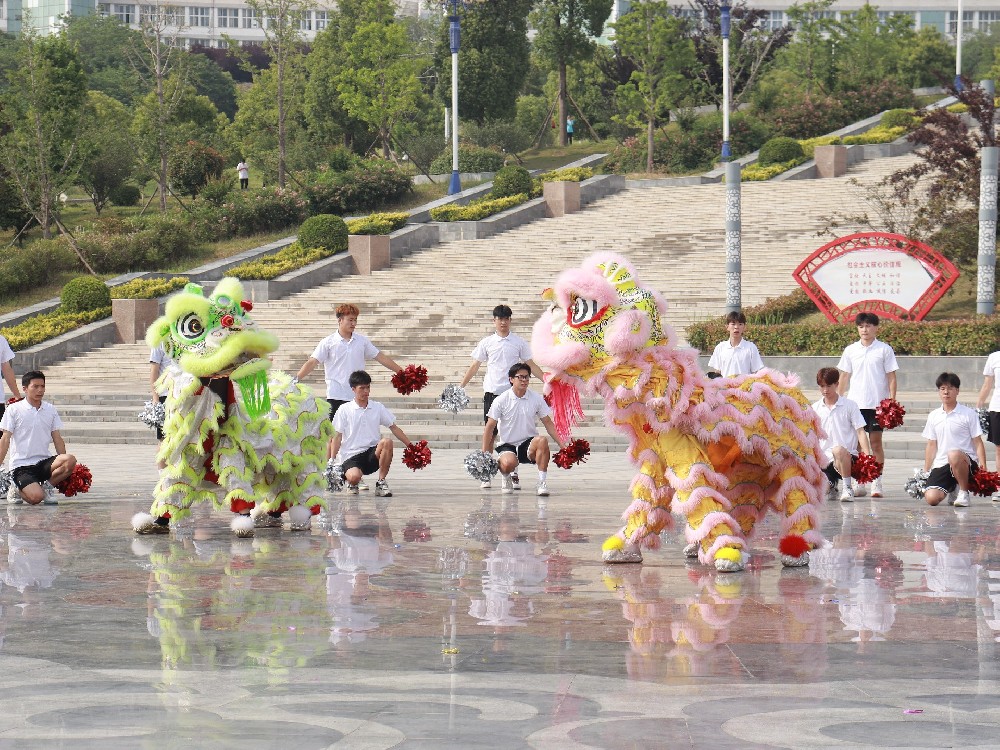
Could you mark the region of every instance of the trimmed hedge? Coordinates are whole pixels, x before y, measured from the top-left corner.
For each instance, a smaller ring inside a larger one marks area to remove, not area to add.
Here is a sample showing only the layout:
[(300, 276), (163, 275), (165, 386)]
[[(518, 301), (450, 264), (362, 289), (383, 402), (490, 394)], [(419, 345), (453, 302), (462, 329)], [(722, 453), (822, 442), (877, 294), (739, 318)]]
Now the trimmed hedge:
[(304, 196), (295, 190), (270, 187), (251, 190), (233, 191), (220, 206), (202, 203), (196, 209), (196, 226), (202, 238), (214, 241), (241, 236), (248, 236), (300, 225), (308, 215), (309, 205)]
[(801, 144), (794, 138), (779, 136), (769, 140), (759, 149), (758, 162), (759, 166), (768, 166), (776, 164), (785, 163), (805, 157)]
[(887, 127), (880, 125), (864, 133), (858, 135), (846, 136), (842, 139), (842, 144), (847, 145), (888, 143), (896, 140), (907, 133), (907, 128), (903, 127)]
[(35, 316), (17, 325), (0, 329), (0, 334), (6, 338), (12, 349), (20, 351), (73, 330), (82, 326), (111, 316), (111, 307), (104, 307), (92, 311), (72, 313), (59, 311)]
[(804, 163), (808, 160), (805, 156), (785, 162), (767, 165), (753, 164), (743, 168), (741, 172), (741, 181), (764, 181), (769, 180), (786, 171)]
[(360, 162), (344, 171), (320, 171), (312, 174), (304, 192), (308, 198), (310, 213), (343, 215), (367, 211), (385, 204), (398, 201), (412, 189), (412, 179), (393, 164), (380, 159), (373, 159)]
[(505, 198), (523, 193), (528, 194), (533, 188), (531, 175), (524, 167), (510, 165), (501, 168), (495, 175), (490, 193), (491, 198)]
[(396, 212), (392, 213), (374, 213), (368, 216), (346, 221), (349, 234), (356, 235), (385, 235), (403, 227), (408, 223), (410, 216), (405, 212)]
[(298, 269), (317, 261), (332, 256), (334, 251), (323, 248), (316, 248), (306, 249), (296, 242), (276, 253), (257, 260), (245, 263), (230, 269), (227, 274), (243, 280), (269, 280)]
[(186, 277), (174, 277), (166, 279), (136, 279), (114, 287), (110, 289), (111, 299), (152, 299), (164, 296), (186, 285), (190, 279)]
[(348, 244), (348, 228), (343, 219), (338, 216), (330, 214), (321, 214), (308, 218), (301, 226), (298, 233), (298, 244), (305, 249), (324, 248), (333, 253), (346, 251)]
[(529, 195), (522, 194), (501, 198), (484, 200), (471, 203), (467, 206), (449, 205), (431, 209), (430, 213), (432, 220), (445, 222), (456, 221), (477, 221), (511, 208), (527, 201)]
[(92, 266), (98, 273), (117, 273), (157, 269), (190, 256), (193, 252), (197, 242), (186, 217), (159, 214), (142, 218), (124, 219), (107, 216), (95, 221), (89, 228), (78, 235), (78, 244)]
[(539, 178), (542, 182), (568, 181), (575, 182), (581, 182), (594, 176), (594, 169), (587, 167), (569, 167), (555, 170), (541, 174)]
[(110, 292), (104, 281), (94, 276), (79, 276), (72, 279), (64, 285), (61, 293), (60, 306), (63, 311), (71, 313), (86, 312), (110, 306), (111, 302)]
[[(488, 148), (459, 144), (459, 172), (466, 173), (496, 172), (504, 166), (505, 156), (501, 152)], [(450, 149), (433, 159), (429, 171), (433, 174), (443, 174), (452, 172), (452, 153)]]

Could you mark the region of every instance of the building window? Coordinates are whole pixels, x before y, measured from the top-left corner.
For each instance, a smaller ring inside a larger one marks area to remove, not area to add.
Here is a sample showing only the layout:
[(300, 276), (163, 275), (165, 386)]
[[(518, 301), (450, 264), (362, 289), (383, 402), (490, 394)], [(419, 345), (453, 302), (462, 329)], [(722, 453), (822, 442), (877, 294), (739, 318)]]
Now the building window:
[(192, 27), (208, 27), (211, 25), (210, 18), (210, 13), (211, 9), (208, 7), (188, 6), (188, 25)]
[[(962, 18), (963, 39), (973, 31), (974, 17), (974, 12), (970, 11), (963, 11)], [(948, 34), (953, 36), (956, 34), (957, 18), (957, 11), (948, 11)]]
[(878, 11), (877, 15), (880, 25), (888, 22), (890, 18), (900, 16), (905, 16), (909, 18), (911, 27), (916, 27), (916, 13), (911, 11)]
[(217, 26), (223, 28), (238, 28), (239, 9), (235, 8), (217, 8)]
[(242, 28), (247, 29), (253, 29), (260, 28), (259, 19), (253, 8), (242, 8)]
[(183, 14), (178, 12), (178, 8), (174, 6), (162, 5), (139, 5), (139, 24), (155, 24), (160, 22), (171, 25), (179, 25), (178, 20), (183, 18)]
[(298, 27), (301, 31), (312, 31), (312, 12), (308, 10), (305, 10), (300, 13)]
[(978, 29), (985, 32), (988, 32), (992, 26), (1000, 21), (1000, 11), (979, 11)]
[(98, 5), (99, 14), (103, 17), (114, 17), (125, 24), (131, 24), (136, 22), (135, 9), (136, 5), (108, 3), (102, 3)]
[(784, 25), (784, 11), (771, 10), (766, 18), (762, 20), (762, 27), (767, 30), (776, 30), (782, 28)]
[(322, 31), (327, 27), (328, 17), (328, 12), (324, 10), (317, 10), (315, 13), (315, 27), (316, 31)]

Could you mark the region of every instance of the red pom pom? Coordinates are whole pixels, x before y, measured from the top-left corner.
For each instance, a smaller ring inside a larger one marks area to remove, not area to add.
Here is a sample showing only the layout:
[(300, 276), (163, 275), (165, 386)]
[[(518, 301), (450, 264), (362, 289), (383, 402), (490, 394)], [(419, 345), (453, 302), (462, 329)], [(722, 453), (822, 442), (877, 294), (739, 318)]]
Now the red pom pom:
[(248, 300), (242, 300), (240, 303), (240, 307), (246, 312), (252, 311), (253, 307), (253, 303)]
[(220, 324), (224, 327), (228, 328), (233, 326), (235, 322), (234, 316), (228, 314), (223, 316), (220, 320)]
[(10, 397), (5, 404), (10, 405), (16, 403), (21, 400), (23, 400), (23, 398)]
[(574, 440), (555, 454), (552, 461), (559, 467), (565, 469), (569, 469), (575, 464), (584, 462), (590, 453), (590, 449), (589, 442), (583, 439)]
[(85, 493), (89, 491), (92, 483), (92, 474), (87, 466), (78, 463), (75, 467), (71, 475), (57, 485), (56, 489), (67, 497), (72, 497), (79, 493)]
[(310, 506), (311, 515), (319, 515), (322, 511), (322, 506), (318, 504), (316, 505)]
[(883, 464), (878, 463), (874, 456), (862, 453), (852, 463), (851, 477), (861, 484), (870, 483), (882, 475), (883, 468)]
[(230, 503), (230, 508), (233, 513), (242, 513), (251, 511), (255, 506), (255, 502), (250, 502), (240, 497), (234, 497)]
[(893, 399), (883, 399), (876, 408), (875, 412), (876, 420), (883, 429), (891, 429), (903, 425), (903, 418), (905, 414), (905, 408)]
[(405, 448), (402, 459), (405, 466), (415, 471), (423, 468), (431, 463), (431, 452), (425, 439), (417, 442), (411, 443)]
[(973, 494), (986, 497), (991, 495), (1000, 489), (1000, 473), (996, 472), (990, 472), (980, 467), (971, 476), (969, 482), (969, 489)]
[(810, 550), (811, 546), (802, 536), (796, 535), (790, 535), (781, 539), (779, 543), (779, 552), (784, 555), (791, 557), (797, 558)]
[(392, 384), (400, 394), (405, 395), (418, 391), (427, 385), (428, 381), (428, 377), (426, 368), (422, 366), (408, 365), (392, 376)]

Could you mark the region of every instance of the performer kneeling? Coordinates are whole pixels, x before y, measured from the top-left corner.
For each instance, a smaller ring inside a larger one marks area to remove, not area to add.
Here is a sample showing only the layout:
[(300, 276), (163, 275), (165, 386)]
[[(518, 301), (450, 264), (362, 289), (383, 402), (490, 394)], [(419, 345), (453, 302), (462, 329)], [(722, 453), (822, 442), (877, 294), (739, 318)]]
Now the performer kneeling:
[(872, 453), (868, 435), (864, 429), (866, 422), (856, 402), (838, 394), (840, 370), (827, 366), (817, 372), (816, 380), (823, 397), (811, 406), (820, 418), (823, 429), (827, 436), (821, 443), (821, 450), (831, 462), (823, 470), (830, 482), (829, 493), (831, 497), (836, 493), (838, 481), (843, 479), (843, 486), (840, 492), (840, 502), (852, 502), (854, 498), (853, 482), (851, 476), (853, 461), (857, 458), (859, 445), (865, 453)]

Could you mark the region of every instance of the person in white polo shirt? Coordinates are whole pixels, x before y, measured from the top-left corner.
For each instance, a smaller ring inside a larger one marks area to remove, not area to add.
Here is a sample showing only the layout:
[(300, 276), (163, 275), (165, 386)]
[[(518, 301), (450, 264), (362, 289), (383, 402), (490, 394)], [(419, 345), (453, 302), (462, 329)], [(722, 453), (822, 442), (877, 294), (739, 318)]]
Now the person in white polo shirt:
[(823, 431), (827, 434), (819, 447), (830, 461), (829, 465), (823, 470), (830, 483), (830, 495), (834, 494), (839, 480), (843, 481), (840, 497), (841, 502), (852, 502), (854, 497), (851, 474), (853, 462), (857, 457), (859, 448), (870, 454), (870, 445), (867, 435), (864, 431), (865, 421), (856, 403), (846, 397), (840, 396), (837, 391), (840, 377), (839, 369), (826, 366), (817, 372), (816, 381), (822, 395), (821, 399), (812, 404), (812, 408), (820, 418)]
[[(11, 451), (10, 466), (14, 485), (8, 498), (13, 503), (27, 502), (34, 505), (41, 503), (57, 504), (57, 500), (48, 497), (43, 484), (48, 481), (55, 486), (69, 477), (76, 465), (76, 458), (66, 452), (65, 444), (59, 432), (63, 425), (55, 407), (50, 403), (42, 400), (45, 390), (45, 375), (37, 371), (29, 371), (21, 378), (25, 398), (9, 406), (0, 422), (0, 466)], [(55, 447), (56, 456), (49, 451), (50, 442)]]
[[(500, 303), (492, 311), (495, 333), (479, 341), (471, 354), (473, 361), (459, 385), (464, 388), (472, 379), (478, 371), (482, 363), (486, 363), (486, 372), (483, 379), (484, 395), (483, 406), (484, 424), (488, 419), (488, 413), (493, 401), (501, 394), (511, 388), (508, 372), (512, 365), (522, 362), (528, 365), (531, 371), (539, 380), (543, 380), (541, 369), (532, 361), (529, 343), (511, 330), (512, 311), (509, 306)], [(516, 469), (511, 476), (514, 490), (520, 490), (519, 478)], [(490, 488), (491, 482), (487, 480), (481, 483), (481, 488)]]
[[(322, 364), (324, 369), (328, 402), (330, 406), (330, 417), (332, 421), (339, 408), (354, 398), (349, 382), (351, 374), (365, 369), (366, 361), (373, 359), (395, 373), (403, 369), (396, 362), (377, 348), (368, 337), (355, 331), (360, 310), (354, 304), (341, 304), (335, 309), (338, 325), (337, 331), (323, 339), (300, 369), (293, 381), (297, 382), (309, 375), (318, 364)], [(331, 441), (329, 453), (330, 458), (335, 456)]]
[(758, 349), (754, 343), (743, 338), (746, 326), (746, 318), (744, 313), (737, 311), (732, 311), (726, 315), (726, 324), (730, 339), (721, 342), (716, 346), (708, 364), (709, 370), (717, 372), (724, 377), (755, 373), (765, 367), (762, 360)]
[[(875, 313), (863, 312), (858, 314), (855, 320), (860, 340), (845, 348), (837, 367), (842, 372), (838, 392), (857, 403), (866, 421), (865, 431), (869, 436), (873, 456), (880, 464), (885, 462), (882, 433), (883, 429), (876, 420), (875, 411), (880, 402), (886, 398), (895, 399), (897, 386), (896, 372), (899, 368), (892, 347), (877, 339), (879, 319)], [(881, 476), (871, 484), (871, 497), (883, 497), (883, 492)], [(866, 489), (859, 485), (857, 494), (864, 494)]]
[(551, 410), (539, 394), (528, 389), (531, 370), (527, 363), (520, 362), (510, 366), (508, 377), (512, 387), (494, 400), (489, 410), (483, 437), (483, 452), (490, 453), (493, 447), (493, 430), (497, 427), (501, 443), (496, 448), (501, 476), (501, 493), (513, 493), (513, 486), (510, 476), (521, 463), (536, 464), (538, 471), (537, 496), (548, 496), (547, 479), (547, 469), (550, 458), (550, 449), (547, 438), (537, 434), (536, 420), (540, 420), (549, 435), (561, 448), (565, 445), (558, 437), (551, 415)]
[(936, 506), (958, 488), (953, 504), (957, 507), (969, 507), (969, 479), (979, 466), (986, 467), (986, 452), (977, 411), (957, 403), (961, 382), (955, 373), (945, 372), (939, 375), (935, 383), (942, 406), (929, 413), (922, 436), (928, 440), (925, 452), (924, 470), (930, 472), (926, 481), (924, 497), (929, 505)]
[(21, 395), (17, 383), (15, 374), (11, 363), (15, 356), (13, 351), (5, 337), (0, 334), (0, 419), (3, 416), (6, 403), (6, 396), (4, 392), (3, 382), (6, 382), (14, 398), (20, 399)]
[(391, 412), (380, 402), (370, 399), (371, 377), (365, 370), (358, 370), (349, 375), (349, 382), (354, 398), (340, 407), (332, 420), (336, 433), (331, 444), (336, 462), (342, 465), (348, 493), (356, 495), (363, 476), (379, 472), (374, 492), (380, 497), (392, 497), (386, 479), (393, 459), (393, 443), (391, 438), (381, 436), (380, 427), (385, 427), (405, 445), (409, 446), (411, 441), (397, 425)]

